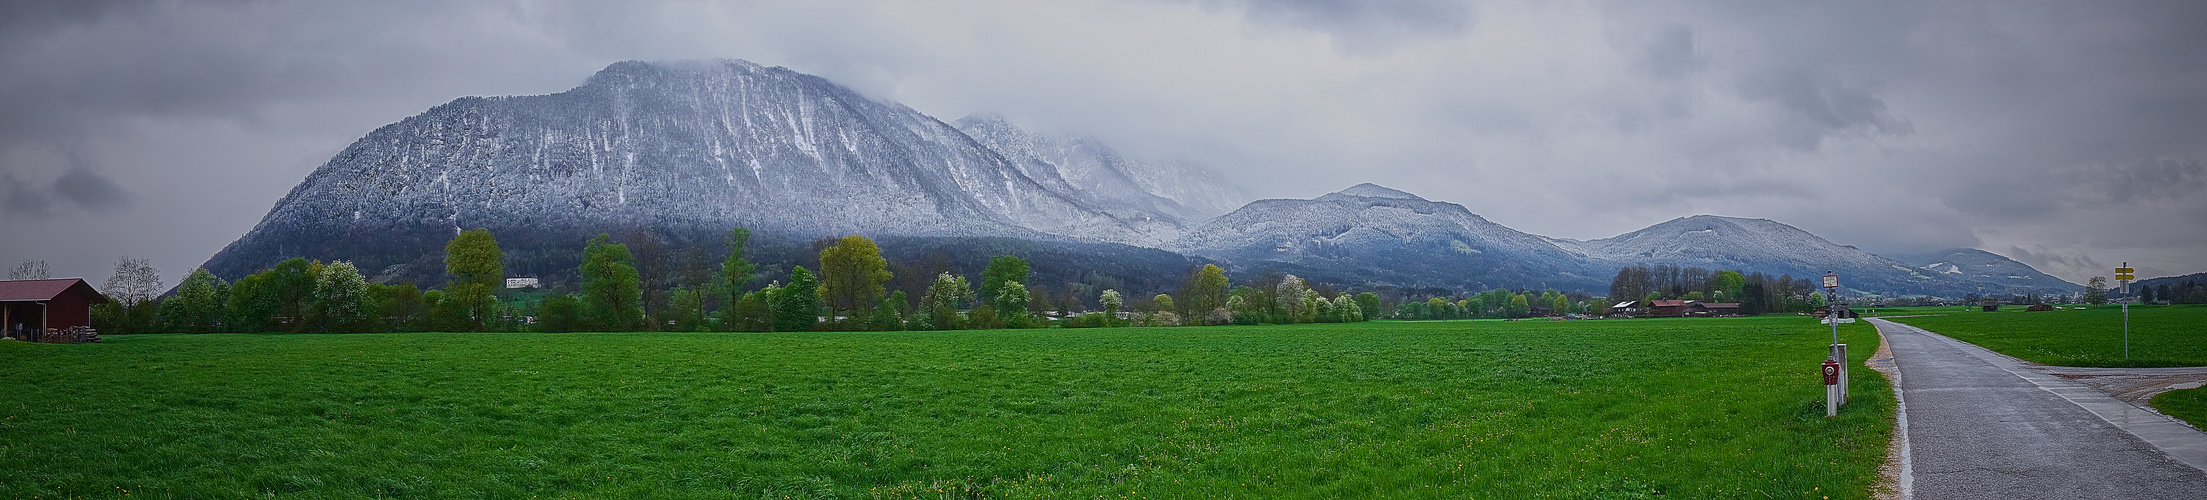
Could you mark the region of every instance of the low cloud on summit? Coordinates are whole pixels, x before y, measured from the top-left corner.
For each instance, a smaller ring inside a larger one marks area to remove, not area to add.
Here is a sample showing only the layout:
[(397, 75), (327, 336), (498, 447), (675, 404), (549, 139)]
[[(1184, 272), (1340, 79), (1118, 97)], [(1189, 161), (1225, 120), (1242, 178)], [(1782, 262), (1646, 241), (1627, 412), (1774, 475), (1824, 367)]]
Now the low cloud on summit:
[(0, 242), (0, 261), (48, 260), (56, 275), (105, 277), (118, 256), (149, 257), (171, 282), (248, 229), (308, 173), (367, 132), (461, 96), (558, 93), (614, 61), (734, 58), (811, 73), (946, 120), (991, 111), (1031, 128), (1092, 134), (1132, 154), (1204, 162), (1264, 197), (1311, 197), (1367, 181), (1454, 203), (1516, 229), (1558, 237), (1601, 238), (1693, 213), (1772, 219), (1875, 252), (1918, 252), (1950, 247), (1986, 248), (2079, 283), (2125, 260), (2149, 276), (2207, 271), (2207, 185), (2207, 30), (2207, 4), (2196, 2), (1887, 1), (1831, 3), (1078, 0), (1063, 2), (398, 2), (8, 2), (0, 10), (0, 221), (19, 232), (52, 236)]

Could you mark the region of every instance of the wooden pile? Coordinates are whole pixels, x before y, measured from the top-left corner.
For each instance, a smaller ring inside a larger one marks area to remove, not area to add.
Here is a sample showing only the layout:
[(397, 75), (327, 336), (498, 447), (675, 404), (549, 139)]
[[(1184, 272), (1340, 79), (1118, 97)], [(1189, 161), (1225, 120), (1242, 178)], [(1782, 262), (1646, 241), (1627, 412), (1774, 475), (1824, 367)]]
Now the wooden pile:
[(36, 339), (37, 342), (46, 343), (97, 343), (102, 341), (95, 328), (80, 326), (67, 329), (48, 329)]

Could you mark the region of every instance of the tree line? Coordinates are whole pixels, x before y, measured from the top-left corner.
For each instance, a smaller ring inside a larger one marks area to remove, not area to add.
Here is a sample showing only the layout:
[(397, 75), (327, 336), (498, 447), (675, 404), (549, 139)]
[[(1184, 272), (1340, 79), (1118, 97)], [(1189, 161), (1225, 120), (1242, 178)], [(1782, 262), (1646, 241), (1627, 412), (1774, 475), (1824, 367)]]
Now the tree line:
[(631, 248), (602, 233), (584, 243), (578, 293), (539, 293), (504, 289), (503, 253), (488, 230), (462, 231), (445, 245), (445, 288), (424, 290), (410, 283), (370, 283), (351, 262), (292, 258), (229, 283), (201, 268), (188, 273), (169, 298), (152, 297), (160, 275), (141, 259), (124, 258), (107, 287), (113, 300), (95, 307), (94, 324), (110, 333), (517, 331), (737, 331), (748, 332), (934, 330), (1063, 327), (1173, 326), (1364, 321), (1381, 309), (1377, 295), (1322, 294), (1291, 275), (1271, 287), (1233, 286), (1222, 268), (1211, 264), (1189, 270), (1178, 298), (1166, 293), (1131, 302), (1114, 288), (1095, 294), (1100, 310), (1088, 309), (1078, 297), (1051, 298), (1030, 288), (1031, 265), (1015, 255), (995, 255), (981, 274), (971, 279), (948, 271), (937, 274), (917, 299), (885, 286), (895, 276), (876, 242), (860, 235), (840, 238), (818, 252), (818, 270), (792, 265), (787, 277), (754, 289), (757, 266), (744, 257), (751, 232), (737, 227), (726, 234), (729, 253), (707, 279), (662, 290), (667, 305), (647, 314), (647, 291)]
[[(1115, 289), (1068, 285), (1064, 294), (1052, 294), (1028, 281), (1034, 269), (1018, 255), (995, 255), (977, 277), (943, 271), (922, 278), (917, 297), (888, 286), (914, 268), (890, 265), (873, 239), (851, 235), (817, 244), (817, 270), (800, 265), (756, 288), (759, 266), (745, 258), (751, 232), (736, 227), (724, 235), (728, 253), (711, 272), (684, 273), (656, 288), (640, 271), (636, 251), (602, 233), (585, 242), (575, 291), (505, 289), (505, 256), (491, 232), (480, 229), (460, 232), (445, 245), (445, 288), (423, 290), (410, 283), (369, 283), (349, 261), (319, 262), (297, 257), (227, 283), (202, 268), (192, 271), (166, 299), (153, 297), (159, 274), (142, 260), (124, 258), (106, 287), (113, 300), (95, 307), (94, 323), (110, 333), (166, 332), (665, 331), (756, 332), (934, 330), (1062, 327), (1178, 326), (1355, 322), (1376, 319), (1430, 320), (1612, 314), (1611, 305), (1627, 300), (1696, 300), (1741, 303), (1741, 314), (1801, 312), (1823, 305), (1811, 279), (1667, 265), (1621, 267), (1605, 298), (1578, 292), (1495, 289), (1474, 293), (1382, 294), (1340, 291), (1290, 275), (1270, 274), (1236, 286), (1218, 265), (1191, 266), (1183, 276), (1177, 294), (1129, 297)], [(2176, 295), (2198, 290), (2180, 283)], [(27, 262), (17, 274), (33, 274)]]

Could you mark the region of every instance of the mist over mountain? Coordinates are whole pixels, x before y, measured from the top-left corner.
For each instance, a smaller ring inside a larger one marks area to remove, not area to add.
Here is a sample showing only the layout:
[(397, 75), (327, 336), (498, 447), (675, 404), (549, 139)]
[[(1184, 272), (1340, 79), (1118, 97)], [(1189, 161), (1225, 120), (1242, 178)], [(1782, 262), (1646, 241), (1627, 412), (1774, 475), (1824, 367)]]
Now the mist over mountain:
[(1026, 175), (1068, 197), (1086, 201), (1108, 211), (1133, 217), (1162, 214), (1175, 217), (1177, 223), (1192, 225), (1233, 210), (1252, 198), (1218, 173), (1202, 167), (1180, 163), (1153, 161), (1125, 156), (1096, 138), (1032, 133), (1016, 126), (997, 115), (981, 114), (961, 118), (953, 124), (978, 141), (1006, 157)]

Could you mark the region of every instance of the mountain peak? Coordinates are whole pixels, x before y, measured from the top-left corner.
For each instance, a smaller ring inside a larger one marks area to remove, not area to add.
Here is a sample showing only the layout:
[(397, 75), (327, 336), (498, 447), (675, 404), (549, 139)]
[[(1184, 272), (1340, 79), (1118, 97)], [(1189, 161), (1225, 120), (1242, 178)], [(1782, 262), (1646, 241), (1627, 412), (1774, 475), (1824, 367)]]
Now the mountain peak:
[(1361, 183), (1333, 194), (1374, 198), (1390, 198), (1411, 199), (1427, 201), (1423, 198), (1410, 193), (1381, 186), (1371, 183)]

